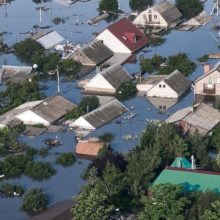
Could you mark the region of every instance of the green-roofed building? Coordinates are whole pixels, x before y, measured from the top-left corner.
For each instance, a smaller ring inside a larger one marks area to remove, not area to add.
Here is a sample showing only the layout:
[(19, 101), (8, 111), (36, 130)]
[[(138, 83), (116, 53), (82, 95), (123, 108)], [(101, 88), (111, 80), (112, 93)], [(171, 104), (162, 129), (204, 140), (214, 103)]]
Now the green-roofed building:
[(153, 185), (160, 184), (168, 183), (175, 184), (183, 184), (184, 189), (186, 192), (191, 191), (202, 191), (204, 192), (208, 190), (217, 191), (215, 192), (220, 193), (220, 172), (215, 172), (203, 170), (193, 169), (191, 167), (191, 163), (185, 158), (178, 157), (173, 163), (170, 167), (166, 167), (160, 174), (154, 182)]

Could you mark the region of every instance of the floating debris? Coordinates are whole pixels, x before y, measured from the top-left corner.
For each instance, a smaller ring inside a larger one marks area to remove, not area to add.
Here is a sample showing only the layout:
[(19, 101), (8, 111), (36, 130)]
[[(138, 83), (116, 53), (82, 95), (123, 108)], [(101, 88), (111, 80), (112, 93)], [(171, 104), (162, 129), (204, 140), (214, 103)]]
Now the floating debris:
[(50, 146), (55, 146), (62, 145), (62, 143), (59, 138), (55, 137), (57, 138), (51, 139), (47, 139), (43, 142), (46, 142), (44, 143)]

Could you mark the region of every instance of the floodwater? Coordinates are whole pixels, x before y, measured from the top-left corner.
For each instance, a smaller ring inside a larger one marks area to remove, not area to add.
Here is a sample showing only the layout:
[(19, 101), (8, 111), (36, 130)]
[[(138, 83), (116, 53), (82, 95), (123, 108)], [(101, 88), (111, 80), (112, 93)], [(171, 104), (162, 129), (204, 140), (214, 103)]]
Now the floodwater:
[[(52, 2), (37, 4), (30, 0), (14, 0), (10, 4), (0, 7), (0, 32), (5, 31), (4, 40), (9, 46), (28, 37), (25, 33), (31, 30), (35, 31), (33, 25), (39, 25), (39, 12), (35, 8), (41, 6), (45, 6), (51, 9), (42, 13), (42, 22), (43, 26), (49, 26), (70, 41), (83, 43), (87, 43), (94, 38), (93, 33), (102, 31), (108, 24), (106, 21), (102, 21), (96, 26), (89, 26), (86, 22), (91, 18), (98, 14), (97, 9), (99, 0), (92, 0), (88, 2), (78, 2), (68, 7)], [(55, 164), (56, 152), (70, 152), (75, 151), (75, 136), (74, 132), (68, 131), (66, 132), (44, 134), (34, 139), (30, 139), (26, 137), (19, 138), (34, 148), (40, 148), (45, 146), (44, 139), (49, 138), (53, 138), (57, 135), (63, 142), (63, 145), (52, 149), (46, 158), (36, 157), (35, 159), (41, 161), (49, 161), (55, 168), (58, 172), (52, 178), (46, 181), (32, 181), (30, 178), (23, 176), (17, 179), (9, 179), (8, 182), (23, 185), (25, 189), (36, 187), (40, 187), (49, 197), (50, 205), (63, 200), (69, 199), (80, 192), (80, 187), (84, 182), (80, 176), (89, 163), (87, 160), (79, 160), (74, 166), (67, 168), (63, 168)], [(126, 153), (130, 149), (137, 145), (142, 131), (147, 124), (146, 118), (163, 120), (176, 111), (193, 104), (194, 97), (191, 91), (178, 103), (172, 106), (163, 114), (150, 102), (147, 101), (145, 97), (136, 97), (123, 103), (127, 108), (136, 107), (132, 111), (139, 114), (130, 120), (123, 119), (128, 113), (119, 117), (123, 123), (117, 125), (114, 121), (95, 131), (90, 135), (97, 136), (105, 132), (112, 132), (115, 136), (112, 147), (115, 151)], [(209, 25), (204, 26), (192, 32), (171, 31), (166, 37), (166, 42), (162, 45), (157, 47), (147, 48), (150, 52), (137, 54), (137, 61), (142, 54), (146, 57), (151, 57), (155, 54), (166, 56), (177, 54), (179, 52), (185, 52), (195, 63), (197, 58), (205, 54), (218, 51), (218, 33), (210, 30), (214, 23), (210, 21)], [(0, 220), (22, 220), (28, 218), (26, 214), (19, 211), (21, 200), (20, 198), (10, 199), (0, 199)], [(66, 82), (64, 79), (61, 83), (61, 94), (75, 103), (79, 103), (81, 99), (82, 95), (79, 89), (75, 88), (77, 82), (73, 81)], [(9, 54), (2, 54), (0, 57), (0, 65), (4, 64), (19, 65), (24, 64), (13, 55)], [(50, 78), (42, 82), (47, 84), (49, 88), (43, 92), (48, 96), (55, 95), (57, 85), (54, 78)], [(124, 66), (130, 73), (140, 71), (138, 60), (136, 64), (125, 64)], [(202, 66), (197, 63), (199, 68), (189, 77), (192, 81), (203, 73)], [(65, 24), (55, 25), (50, 21), (55, 17), (60, 17), (65, 19)], [(123, 11), (130, 12), (128, 1), (120, 0), (120, 6)], [(213, 2), (207, 1), (205, 7), (206, 11), (210, 13)], [(123, 137), (130, 134), (134, 139), (125, 141)], [(208, 60), (213, 65), (218, 61), (216, 60)], [(0, 85), (0, 91), (4, 89), (4, 85)], [(77, 18), (80, 25), (75, 25)]]

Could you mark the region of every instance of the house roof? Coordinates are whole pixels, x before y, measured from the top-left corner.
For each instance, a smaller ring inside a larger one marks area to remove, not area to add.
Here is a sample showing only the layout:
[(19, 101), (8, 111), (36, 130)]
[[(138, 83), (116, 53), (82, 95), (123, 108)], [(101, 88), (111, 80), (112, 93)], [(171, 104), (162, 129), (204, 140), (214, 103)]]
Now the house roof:
[(208, 132), (212, 130), (220, 121), (220, 114), (219, 110), (213, 108), (203, 103), (197, 106), (194, 111), (187, 115), (184, 119), (184, 121), (193, 126), (201, 128), (207, 131)]
[(77, 143), (76, 148), (76, 153), (81, 155), (96, 156), (97, 156), (98, 153), (101, 148), (103, 148), (104, 144), (102, 142), (96, 141), (85, 140), (81, 140)]
[(155, 85), (167, 76), (163, 75), (151, 75), (147, 77), (148, 78), (142, 79), (142, 81), (138, 84), (148, 84)]
[(191, 168), (191, 164), (188, 159), (187, 159), (184, 157), (177, 157), (173, 163), (172, 162), (171, 167), (187, 168)]
[(50, 123), (52, 123), (57, 120), (61, 118), (69, 111), (73, 109), (73, 108), (77, 106), (71, 102), (63, 97), (64, 96), (57, 95), (55, 96), (49, 97), (49, 98), (43, 101), (38, 105), (32, 108), (32, 112), (33, 112), (46, 120)]
[(182, 74), (177, 70), (174, 70), (174, 71), (163, 79), (166, 84), (167, 84), (180, 96), (184, 93), (190, 88), (191, 82)]
[(63, 40), (64, 42), (64, 38), (59, 34), (55, 31), (48, 31), (50, 32), (45, 32), (39, 33), (36, 35), (32, 36), (32, 39), (37, 41), (40, 44), (46, 49), (49, 49), (62, 42)]
[(143, 32), (142, 32), (135, 27), (128, 19), (124, 18), (121, 19), (108, 27), (107, 29), (130, 50), (133, 52), (137, 51), (148, 43), (148, 39)]
[(195, 80), (195, 83), (208, 76), (212, 73), (212, 72), (217, 71), (220, 73), (220, 61), (217, 63), (216, 64), (214, 67), (215, 68), (213, 68), (207, 73), (202, 75)]
[(76, 122), (82, 118), (88, 122), (92, 127), (96, 129), (106, 124), (116, 118), (120, 115), (129, 110), (116, 99), (115, 99), (106, 104), (101, 106), (100, 107), (81, 117), (75, 121), (69, 126), (74, 126), (78, 123)]
[(100, 73), (115, 89), (118, 89), (121, 84), (127, 82), (131, 81), (132, 79), (132, 78), (128, 72), (120, 65), (116, 64), (113, 65), (106, 69), (102, 72)]
[(81, 52), (84, 54), (97, 65), (99, 65), (113, 56), (113, 52), (100, 41), (96, 40), (87, 45), (81, 49)]
[(183, 184), (184, 189), (186, 192), (189, 191), (202, 191), (204, 192), (208, 190), (212, 190), (217, 192), (220, 193), (220, 183), (219, 185), (220, 179), (220, 172), (214, 172), (202, 170), (171, 167), (166, 167), (160, 174), (154, 182), (153, 185), (165, 183), (178, 184)]
[(168, 1), (164, 0), (166, 1), (163, 1), (158, 4), (153, 6), (151, 9), (157, 11), (167, 22), (169, 24), (173, 22), (182, 17), (182, 15), (181, 13), (176, 6)]

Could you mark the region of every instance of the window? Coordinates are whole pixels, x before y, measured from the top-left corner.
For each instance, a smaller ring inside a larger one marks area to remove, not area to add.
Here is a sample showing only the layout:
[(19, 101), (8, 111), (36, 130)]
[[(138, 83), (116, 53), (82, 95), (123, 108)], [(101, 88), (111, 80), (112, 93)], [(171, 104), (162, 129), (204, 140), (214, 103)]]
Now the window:
[(167, 85), (163, 85), (163, 88), (167, 87), (165, 86)]
[(160, 89), (162, 87), (160, 83), (159, 86)]
[(157, 15), (154, 15), (154, 19), (157, 19)]

